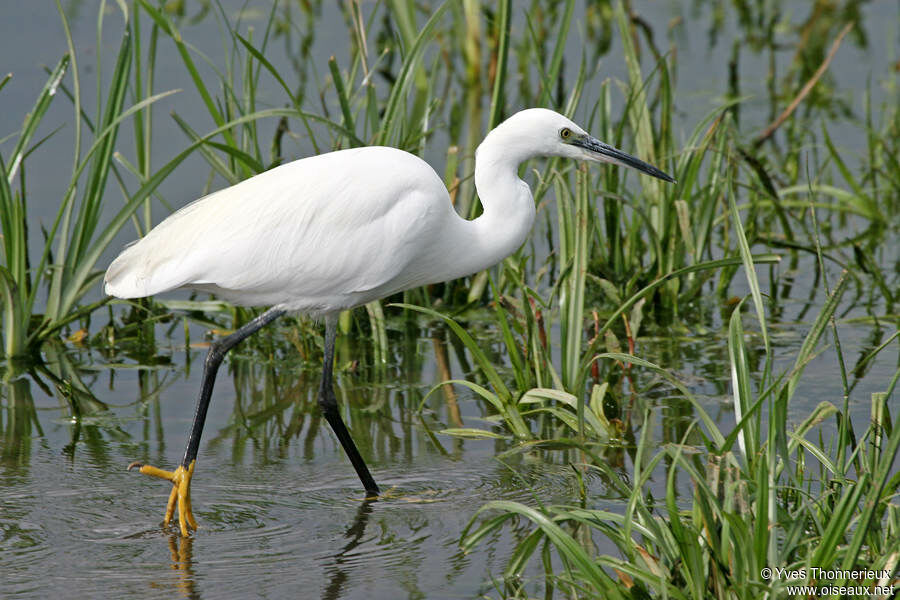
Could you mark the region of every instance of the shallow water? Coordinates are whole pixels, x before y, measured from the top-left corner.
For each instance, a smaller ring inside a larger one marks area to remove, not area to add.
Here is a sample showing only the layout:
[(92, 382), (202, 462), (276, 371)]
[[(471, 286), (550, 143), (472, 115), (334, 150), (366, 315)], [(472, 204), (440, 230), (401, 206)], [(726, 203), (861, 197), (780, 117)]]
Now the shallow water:
[[(195, 513), (202, 527), (191, 540), (159, 526), (169, 484), (124, 470), (130, 459), (147, 458), (169, 466), (181, 453), (197, 382), (194, 376), (165, 390), (159, 402), (165, 440), (141, 440), (143, 423), (134, 417), (135, 405), (114, 410), (115, 426), (83, 425), (82, 438), (66, 453), (60, 451), (70, 440), (72, 425), (43, 413), (44, 436), (35, 437), (28, 448), (5, 446), (0, 489), (1, 571), (0, 596), (16, 593), (54, 597), (68, 596), (74, 589), (82, 597), (246, 597), (255, 595), (336, 598), (393, 598), (401, 588), (407, 597), (470, 596), (505, 556), (460, 556), (456, 543), (467, 520), (486, 500), (502, 498), (528, 500), (532, 494), (562, 500), (570, 494), (568, 467), (536, 464), (516, 475), (494, 459), (493, 442), (467, 442), (455, 457), (438, 454), (418, 430), (407, 430), (386, 416), (361, 419), (364, 424), (388, 432), (382, 448), (365, 450), (386, 498), (365, 503), (355, 475), (330, 431), (308, 415), (306, 427), (284, 440), (238, 440), (230, 425), (236, 417), (234, 393), (224, 376), (211, 413), (193, 485)], [(119, 380), (117, 391), (128, 391), (130, 382)], [(291, 400), (285, 412), (290, 416), (299, 401)], [(36, 399), (39, 410), (53, 400)], [(112, 440), (110, 428), (121, 434)]]
[[(192, 487), (195, 513), (202, 528), (188, 540), (160, 525), (169, 484), (124, 470), (133, 459), (170, 468), (183, 452), (198, 387), (202, 349), (195, 349), (189, 373), (182, 364), (141, 374), (136, 370), (116, 370), (113, 389), (109, 389), (110, 371), (86, 372), (99, 399), (113, 405), (82, 417), (80, 429), (73, 422), (67, 409), (25, 377), (12, 383), (4, 399), (0, 473), (0, 596), (121, 598), (126, 596), (212, 598), (272, 597), (331, 598), (469, 598), (491, 590), (491, 577), (501, 573), (520, 529), (512, 528), (466, 555), (459, 552), (458, 541), (465, 524), (486, 501), (500, 499), (548, 503), (577, 503), (577, 486), (567, 459), (560, 453), (527, 453), (495, 458), (505, 444), (492, 440), (462, 440), (438, 434), (439, 448), (429, 438), (416, 409), (430, 383), (374, 385), (364, 373), (341, 372), (338, 387), (349, 426), (386, 497), (364, 503), (357, 478), (330, 430), (315, 410), (316, 368), (291, 358), (262, 363), (257, 355), (237, 355), (220, 374)], [(733, 422), (724, 336), (715, 332), (705, 336), (642, 338), (638, 354), (668, 366), (694, 391), (724, 430)], [(791, 405), (792, 421), (799, 422), (820, 399), (839, 403), (840, 381), (828, 351), (811, 366), (798, 402)], [(655, 436), (662, 441), (694, 421), (681, 400), (658, 388), (651, 403), (659, 408)], [(890, 359), (878, 360), (852, 397), (883, 390), (894, 369)], [(422, 416), (432, 427), (452, 425), (454, 413), (439, 392), (429, 398)], [(781, 327), (775, 332), (776, 354), (789, 362), (802, 340), (803, 326)], [(484, 406), (459, 388), (458, 411), (465, 426), (483, 427)], [(601, 481), (588, 479), (589, 505), (621, 510), (622, 502), (608, 496)], [(850, 357), (870, 343), (859, 327), (841, 339)], [(424, 330), (415, 349), (423, 360), (422, 380), (427, 379), (431, 342)], [(387, 377), (400, 380), (404, 362), (400, 356), (389, 366)], [(853, 411), (857, 425), (866, 423), (868, 405), (858, 402)], [(612, 454), (613, 465), (628, 471), (628, 454)], [(450, 373), (455, 377), (467, 375), (453, 359)], [(650, 484), (661, 495), (664, 476)], [(352, 345), (339, 354), (339, 359), (353, 357)]]

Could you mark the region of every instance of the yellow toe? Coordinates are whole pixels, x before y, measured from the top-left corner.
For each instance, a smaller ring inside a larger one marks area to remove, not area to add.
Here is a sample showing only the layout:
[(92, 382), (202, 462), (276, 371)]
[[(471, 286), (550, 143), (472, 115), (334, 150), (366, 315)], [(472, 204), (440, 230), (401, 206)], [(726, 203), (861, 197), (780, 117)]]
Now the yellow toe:
[(179, 469), (183, 469), (183, 467), (179, 467), (176, 471), (167, 471), (148, 465), (141, 465), (139, 471), (143, 474), (175, 482), (174, 478)]
[(172, 482), (173, 486), (167, 504), (163, 524), (164, 528), (168, 526), (172, 519), (177, 505), (178, 513), (179, 527), (183, 536), (187, 537), (190, 529), (199, 529), (192, 513), (190, 494), (190, 484), (196, 461), (192, 461), (187, 470), (181, 465), (173, 471), (167, 471), (148, 465), (137, 463), (132, 463), (129, 468), (139, 467), (140, 473)]

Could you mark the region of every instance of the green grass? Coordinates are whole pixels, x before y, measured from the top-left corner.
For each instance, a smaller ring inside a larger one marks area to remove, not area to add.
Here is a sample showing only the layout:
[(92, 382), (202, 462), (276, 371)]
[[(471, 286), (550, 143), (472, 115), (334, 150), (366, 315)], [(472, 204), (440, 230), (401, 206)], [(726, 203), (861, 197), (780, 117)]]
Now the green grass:
[[(784, 595), (786, 585), (886, 585), (873, 580), (824, 582), (808, 576), (799, 580), (761, 576), (764, 566), (812, 573), (811, 568), (848, 570), (864, 568), (894, 572), (900, 561), (900, 511), (896, 502), (900, 479), (894, 464), (900, 448), (900, 428), (891, 416), (890, 390), (872, 394), (871, 422), (854, 429), (848, 409), (823, 400), (797, 427), (791, 427), (786, 416), (808, 361), (815, 355), (847, 287), (847, 277), (839, 279), (800, 348), (793, 368), (774, 377), (767, 372), (753, 386), (741, 304), (736, 305), (728, 324), (728, 347), (736, 428), (721, 431), (685, 386), (676, 384), (699, 415), (680, 440), (658, 447), (650, 432), (654, 409), (647, 408), (639, 438), (628, 451), (635, 471), (627, 478), (593, 454), (610, 439), (604, 438), (596, 425), (586, 426), (587, 436), (573, 442), (584, 446), (586, 460), (577, 469), (598, 475), (620, 496), (623, 512), (587, 508), (588, 497), (579, 505), (533, 507), (510, 501), (491, 501), (473, 518), (460, 543), (468, 551), (512, 520), (529, 520), (534, 528), (517, 543), (503, 576), (503, 597), (528, 597), (522, 576), (530, 559), (539, 562), (544, 568), (543, 584), (548, 597), (556, 587), (565, 595), (601, 595), (605, 597), (750, 598)], [(592, 404), (575, 397), (538, 393), (542, 400), (557, 400), (593, 416), (584, 422), (597, 422), (600, 414)], [(659, 367), (630, 354), (604, 353), (596, 359), (619, 361), (668, 375)], [(762, 297), (747, 247), (741, 243), (752, 299)], [(657, 499), (647, 492), (652, 477), (665, 476), (665, 497)], [(601, 536), (615, 546), (617, 555), (596, 554), (595, 543)], [(738, 238), (745, 238), (735, 203), (731, 202)], [(765, 312), (759, 312), (756, 320), (763, 338), (767, 338)], [(519, 398), (518, 405), (534, 403), (534, 391)], [(771, 364), (771, 350), (766, 340), (766, 362)], [(691, 482), (686, 495), (684, 477)], [(571, 423), (573, 414), (561, 419)]]
[[(126, 201), (109, 225), (100, 224), (100, 216), (107, 199), (110, 174), (118, 179), (114, 158), (117, 135), (122, 124), (148, 110), (153, 103), (170, 94), (140, 95), (130, 107), (126, 102), (135, 48), (126, 22), (112, 72), (105, 86), (105, 94), (98, 94), (98, 105), (93, 119), (88, 116), (82, 104), (79, 68), (66, 17), (59, 7), (69, 49), (49, 75), (46, 83), (25, 119), (12, 150), (0, 162), (0, 207), (3, 242), (3, 261), (0, 271), (4, 310), (3, 331), (5, 356), (18, 358), (35, 357), (44, 341), (59, 334), (64, 327), (96, 310), (104, 301), (81, 306), (81, 300), (97, 283), (102, 274), (95, 266), (100, 255), (124, 223), (158, 184), (162, 177), (151, 178), (136, 192), (125, 196)], [(29, 256), (28, 185), (28, 156), (53, 137), (55, 131), (36, 141), (35, 136), (52, 102), (59, 102), (60, 90), (70, 97), (74, 108), (74, 145), (69, 182), (52, 225), (43, 231), (43, 249), (39, 256)], [(42, 288), (46, 293), (44, 313), (36, 313)], [(102, 32), (104, 21), (102, 14), (97, 23), (98, 38)], [(71, 74), (71, 92), (65, 83), (66, 74)], [(98, 79), (98, 92), (103, 92)]]

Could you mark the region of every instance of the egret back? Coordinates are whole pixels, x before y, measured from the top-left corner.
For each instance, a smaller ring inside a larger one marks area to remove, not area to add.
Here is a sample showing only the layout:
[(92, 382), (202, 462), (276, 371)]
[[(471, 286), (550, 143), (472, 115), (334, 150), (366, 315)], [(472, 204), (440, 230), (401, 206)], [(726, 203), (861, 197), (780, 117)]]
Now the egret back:
[(441, 180), (426, 162), (408, 153), (387, 147), (368, 147), (334, 152), (288, 163), (200, 199), (174, 213), (117, 257), (105, 274), (105, 292), (121, 298), (143, 297), (183, 287), (209, 291), (239, 305), (275, 305), (310, 313), (325, 313), (355, 306), (398, 290), (438, 280), (440, 257), (432, 243), (456, 216)]

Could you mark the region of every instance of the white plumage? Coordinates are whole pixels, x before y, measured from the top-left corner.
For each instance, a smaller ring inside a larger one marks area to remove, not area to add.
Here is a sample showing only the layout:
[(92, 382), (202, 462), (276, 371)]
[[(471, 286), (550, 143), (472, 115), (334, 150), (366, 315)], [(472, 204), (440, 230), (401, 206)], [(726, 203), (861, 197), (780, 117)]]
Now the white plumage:
[(625, 164), (668, 179), (658, 170), (595, 140), (568, 119), (547, 109), (529, 109), (512, 116), (488, 135), (477, 151), (475, 181), (485, 212), (470, 222), (456, 215), (442, 181), (429, 165), (414, 155), (389, 147), (368, 147), (338, 151), (288, 163), (197, 200), (168, 217), (142, 239), (125, 249), (108, 268), (105, 278), (105, 293), (122, 298), (144, 297), (183, 287), (211, 292), (238, 305), (267, 305), (317, 315), (338, 312), (408, 288), (460, 277), (496, 264), (522, 244), (534, 220), (534, 207), (529, 187), (516, 176), (519, 163), (536, 156), (559, 156)]
[(412, 155), (392, 148), (369, 147), (330, 153), (285, 164), (189, 204), (163, 221), (141, 240), (125, 250), (107, 269), (106, 292), (111, 295), (127, 298), (154, 295), (180, 287), (202, 288), (241, 305), (284, 305), (289, 309), (313, 312), (344, 308), (368, 301), (373, 291), (389, 285), (404, 272), (414, 257), (425, 258), (435, 225), (447, 219), (452, 210), (444, 186), (427, 164)]

